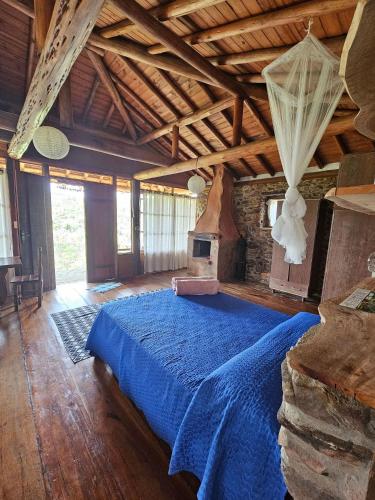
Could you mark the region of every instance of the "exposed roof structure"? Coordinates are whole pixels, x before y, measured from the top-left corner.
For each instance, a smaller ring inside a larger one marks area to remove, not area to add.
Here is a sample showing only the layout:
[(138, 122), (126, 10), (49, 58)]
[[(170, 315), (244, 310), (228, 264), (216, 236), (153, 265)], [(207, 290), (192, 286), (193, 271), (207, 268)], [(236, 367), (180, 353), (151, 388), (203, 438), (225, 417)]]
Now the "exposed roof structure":
[[(224, 162), (236, 178), (280, 171), (281, 165), (274, 142), (271, 117), (260, 72), (268, 63), (304, 37), (309, 19), (313, 19), (312, 32), (339, 56), (352, 19), (356, 2), (352, 0), (309, 0), (302, 2), (283, 0), (264, 1), (248, 0), (175, 0), (160, 6), (157, 1), (109, 0), (104, 4), (86, 45), (75, 61), (66, 85), (70, 85), (73, 123), (69, 123), (69, 112), (63, 124), (64, 113), (60, 113), (60, 125), (74, 129), (69, 138), (73, 144), (83, 141), (82, 137), (94, 129), (103, 140), (113, 137), (127, 147), (157, 152), (162, 159), (159, 163), (136, 163), (129, 173), (151, 167), (168, 165), (225, 150), (232, 146), (266, 140), (235, 154), (214, 156), (212, 161)], [(0, 117), (0, 128), (12, 132), (15, 124), (5, 127), (4, 119), (15, 121), (21, 111), (38, 58), (37, 49), (41, 22), (35, 14), (32, 3), (10, 0), (0, 0), (0, 109), (12, 114)], [(345, 93), (332, 119), (338, 123), (323, 138), (312, 163), (320, 167), (336, 161), (347, 152), (368, 152), (374, 149), (373, 143), (356, 132), (350, 125), (357, 107)], [(208, 161), (199, 171), (207, 180), (212, 176), (212, 163)], [(58, 119), (58, 106), (54, 105), (48, 117)], [(145, 10), (160, 20), (152, 24)], [(159, 27), (157, 34), (150, 35), (157, 22)]]

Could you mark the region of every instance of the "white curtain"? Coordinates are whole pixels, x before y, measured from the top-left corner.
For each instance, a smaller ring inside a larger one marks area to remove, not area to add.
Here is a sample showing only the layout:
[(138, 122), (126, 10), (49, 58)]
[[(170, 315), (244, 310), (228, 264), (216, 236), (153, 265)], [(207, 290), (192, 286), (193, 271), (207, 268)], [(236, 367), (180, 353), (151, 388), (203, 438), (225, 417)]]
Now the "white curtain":
[(308, 34), (305, 39), (269, 65), (262, 71), (266, 82), (276, 140), (285, 176), (289, 187), (286, 193), (281, 213), (272, 230), (272, 237), (286, 249), (285, 262), (301, 264), (306, 255), (306, 233), (303, 220), (306, 210), (306, 205), (297, 188), (330, 121), (339, 100), (344, 90), (344, 86), (339, 76), (339, 59), (328, 51), (313, 35)]
[(159, 271), (174, 270), (186, 267), (187, 263), (187, 251), (188, 231), (193, 229), (195, 225), (195, 220), (196, 200), (188, 197), (161, 193), (149, 191), (143, 191), (143, 216), (144, 266), (145, 272), (154, 272)]
[(7, 257), (12, 256), (12, 239), (11, 224), (10, 207), (9, 196), (8, 181), (7, 176), (5, 171), (0, 171), (0, 257)]

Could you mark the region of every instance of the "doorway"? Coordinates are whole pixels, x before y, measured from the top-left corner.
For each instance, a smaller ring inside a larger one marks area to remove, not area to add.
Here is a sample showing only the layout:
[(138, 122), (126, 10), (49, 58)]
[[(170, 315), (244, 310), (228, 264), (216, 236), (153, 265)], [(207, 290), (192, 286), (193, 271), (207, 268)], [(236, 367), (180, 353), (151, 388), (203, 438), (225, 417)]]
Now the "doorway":
[(84, 193), (84, 187), (81, 185), (61, 182), (51, 181), (51, 197), (53, 232), (56, 285), (82, 281), (86, 281), (86, 245), (85, 222)]

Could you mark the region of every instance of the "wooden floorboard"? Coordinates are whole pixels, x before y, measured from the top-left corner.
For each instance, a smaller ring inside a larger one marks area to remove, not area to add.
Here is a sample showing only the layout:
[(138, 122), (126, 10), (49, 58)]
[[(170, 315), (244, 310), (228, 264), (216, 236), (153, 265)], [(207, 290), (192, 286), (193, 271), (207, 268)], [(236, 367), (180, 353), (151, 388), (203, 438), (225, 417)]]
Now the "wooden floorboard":
[[(50, 315), (54, 312), (87, 304), (104, 302), (115, 298), (144, 292), (170, 286), (171, 272), (139, 277), (120, 287), (103, 294), (91, 292), (84, 283), (61, 285), (56, 290), (45, 294), (42, 308), (38, 310), (34, 298), (23, 301), (19, 315), (9, 311), (1, 321), (0, 340), (0, 394), (1, 398), (0, 413), (0, 498), (9, 499), (72, 499), (187, 500), (196, 498), (197, 481), (191, 474), (168, 476), (169, 450), (152, 432), (144, 419), (130, 401), (122, 395), (109, 369), (100, 361), (90, 358), (74, 365), (67, 354)], [(248, 300), (293, 314), (301, 310), (316, 311), (316, 306), (274, 294), (260, 287), (242, 283), (222, 285), (223, 290)]]

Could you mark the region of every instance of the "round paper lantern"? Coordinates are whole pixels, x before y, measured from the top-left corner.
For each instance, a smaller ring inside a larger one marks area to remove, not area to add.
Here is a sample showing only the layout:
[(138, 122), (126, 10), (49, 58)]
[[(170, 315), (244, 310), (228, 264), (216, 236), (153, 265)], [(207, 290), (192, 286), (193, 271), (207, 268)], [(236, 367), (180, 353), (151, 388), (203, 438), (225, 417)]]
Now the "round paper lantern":
[(39, 153), (47, 158), (56, 160), (64, 158), (69, 152), (70, 147), (69, 142), (65, 134), (56, 128), (48, 126), (41, 126), (35, 131), (33, 138), (33, 143), (36, 149)]
[(190, 178), (188, 182), (188, 189), (194, 194), (198, 194), (202, 193), (206, 186), (206, 184), (205, 180), (201, 177), (196, 174)]

